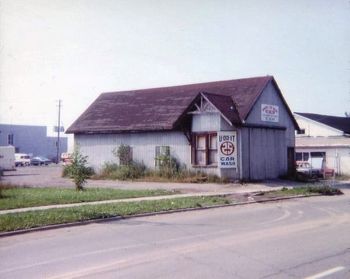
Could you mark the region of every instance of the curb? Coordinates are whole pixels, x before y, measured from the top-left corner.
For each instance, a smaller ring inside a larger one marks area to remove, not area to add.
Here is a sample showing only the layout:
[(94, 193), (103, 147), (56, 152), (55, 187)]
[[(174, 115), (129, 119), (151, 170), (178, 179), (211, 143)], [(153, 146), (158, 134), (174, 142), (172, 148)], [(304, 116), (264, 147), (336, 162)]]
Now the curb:
[(323, 196), (320, 194), (314, 194), (310, 195), (296, 195), (292, 196), (271, 198), (269, 199), (257, 201), (250, 201), (227, 204), (218, 205), (201, 207), (191, 208), (177, 209), (165, 211), (153, 212), (144, 213), (126, 216), (118, 216), (99, 219), (93, 219), (82, 221), (73, 222), (71, 223), (57, 224), (40, 227), (19, 230), (0, 233), (0, 238), (5, 237), (13, 236), (27, 233), (44, 231), (62, 228), (68, 228), (70, 227), (87, 225), (95, 223), (102, 223), (106, 222), (124, 220), (134, 218), (145, 217), (159, 215), (169, 214), (202, 210), (206, 210), (218, 208), (238, 206), (253, 204), (272, 202), (300, 198), (312, 197), (319, 196)]

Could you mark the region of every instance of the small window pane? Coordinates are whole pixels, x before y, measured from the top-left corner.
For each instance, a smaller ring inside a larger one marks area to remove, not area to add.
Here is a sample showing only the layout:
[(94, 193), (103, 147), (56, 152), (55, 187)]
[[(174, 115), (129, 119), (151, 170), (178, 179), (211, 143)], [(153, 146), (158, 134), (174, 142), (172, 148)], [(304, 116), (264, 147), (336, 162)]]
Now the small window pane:
[(308, 152), (304, 152), (303, 155), (303, 161), (308, 161), (309, 159), (309, 153)]
[(209, 164), (216, 164), (217, 162), (217, 152), (216, 150), (212, 150), (210, 151), (209, 152)]
[(296, 155), (296, 161), (302, 161), (303, 160), (302, 155), (302, 153), (301, 152), (297, 152)]
[(321, 158), (325, 157), (325, 152), (311, 152), (311, 157), (314, 158)]
[(217, 136), (215, 135), (211, 135), (210, 138), (210, 143), (209, 148), (212, 149), (217, 149)]
[(206, 136), (198, 136), (197, 139), (197, 149), (205, 149), (206, 147)]
[(206, 158), (205, 153), (207, 152), (203, 151), (198, 151), (197, 149), (196, 154), (196, 164), (201, 165), (206, 165)]

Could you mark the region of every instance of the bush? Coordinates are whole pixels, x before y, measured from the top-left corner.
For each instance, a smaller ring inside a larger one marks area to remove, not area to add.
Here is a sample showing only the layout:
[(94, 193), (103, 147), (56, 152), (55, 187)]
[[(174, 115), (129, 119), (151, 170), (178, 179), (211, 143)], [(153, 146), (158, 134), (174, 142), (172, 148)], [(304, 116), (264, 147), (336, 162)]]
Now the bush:
[(329, 186), (324, 186), (316, 187), (318, 186), (312, 187), (309, 186), (307, 189), (312, 193), (318, 193), (324, 195), (342, 195), (343, 193), (342, 191), (336, 188), (333, 188)]
[(161, 177), (174, 178), (178, 176), (179, 174), (179, 164), (174, 157), (171, 157), (170, 154), (166, 154), (168, 155), (161, 155), (157, 156), (156, 160), (158, 163), (158, 175)]
[[(65, 177), (72, 178), (72, 168), (71, 166), (73, 165), (67, 165), (65, 166), (64, 167), (62, 173), (62, 177)], [(95, 170), (91, 167), (86, 167), (86, 172), (89, 176), (90, 177), (94, 175), (95, 175)]]
[(146, 168), (143, 163), (134, 162), (129, 163), (131, 164), (126, 165), (122, 165), (120, 166), (114, 163), (105, 163), (105, 164), (102, 169), (101, 174), (98, 178), (106, 178), (120, 180), (135, 179), (143, 177), (145, 174)]
[(72, 178), (76, 186), (76, 191), (83, 190), (84, 183), (85, 184), (87, 179), (94, 173), (93, 169), (87, 166), (87, 160), (88, 156), (86, 156), (82, 155), (78, 147), (76, 147), (76, 148), (72, 155), (72, 164), (64, 168), (63, 173), (67, 175), (71, 178)]
[(118, 148), (119, 149), (114, 149), (112, 152), (114, 155), (115, 156), (119, 158), (119, 161), (120, 165), (128, 165), (132, 164), (132, 150), (130, 146), (128, 145), (121, 144)]

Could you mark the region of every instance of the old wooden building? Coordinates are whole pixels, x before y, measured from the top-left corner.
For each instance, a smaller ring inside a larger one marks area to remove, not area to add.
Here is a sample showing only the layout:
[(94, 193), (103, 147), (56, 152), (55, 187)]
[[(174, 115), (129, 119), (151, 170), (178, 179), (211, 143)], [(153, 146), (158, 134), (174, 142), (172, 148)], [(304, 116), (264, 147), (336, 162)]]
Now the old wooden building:
[(272, 76), (250, 78), (159, 88), (107, 93), (101, 94), (96, 100), (71, 126), (67, 132), (74, 133), (75, 141), (79, 145), (82, 152), (87, 155), (90, 163), (95, 169), (100, 169), (104, 162), (115, 161), (112, 150), (122, 144), (131, 146), (133, 160), (142, 162), (149, 168), (155, 168), (157, 154), (163, 150), (170, 150), (170, 154), (189, 169), (197, 170), (232, 179), (255, 180), (273, 178), (286, 174), (289, 168), (293, 168), (294, 162), (295, 132), (298, 126), (276, 82)]

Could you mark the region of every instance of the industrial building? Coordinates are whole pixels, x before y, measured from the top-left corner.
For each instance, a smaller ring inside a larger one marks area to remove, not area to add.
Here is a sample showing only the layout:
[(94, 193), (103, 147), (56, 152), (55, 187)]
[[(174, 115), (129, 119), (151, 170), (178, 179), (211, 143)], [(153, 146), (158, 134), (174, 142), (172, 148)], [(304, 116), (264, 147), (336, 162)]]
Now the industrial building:
[[(24, 153), (28, 154), (32, 156), (44, 156), (50, 159), (55, 160), (57, 155), (57, 137), (52, 137), (47, 135), (47, 127), (45, 126), (24, 125), (4, 124), (0, 124), (0, 146), (6, 146), (10, 145), (15, 147), (15, 153)], [(60, 137), (60, 153), (67, 152), (68, 144), (67, 137)]]

